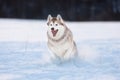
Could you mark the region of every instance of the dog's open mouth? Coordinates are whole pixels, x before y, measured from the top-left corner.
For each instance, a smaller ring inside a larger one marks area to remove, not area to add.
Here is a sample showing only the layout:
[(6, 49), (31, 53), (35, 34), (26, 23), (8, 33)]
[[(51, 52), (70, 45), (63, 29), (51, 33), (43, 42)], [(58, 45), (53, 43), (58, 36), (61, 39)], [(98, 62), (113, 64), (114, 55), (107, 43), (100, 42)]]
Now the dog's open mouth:
[(58, 31), (58, 29), (56, 30), (51, 30), (51, 31), (53, 35), (53, 37), (55, 37)]

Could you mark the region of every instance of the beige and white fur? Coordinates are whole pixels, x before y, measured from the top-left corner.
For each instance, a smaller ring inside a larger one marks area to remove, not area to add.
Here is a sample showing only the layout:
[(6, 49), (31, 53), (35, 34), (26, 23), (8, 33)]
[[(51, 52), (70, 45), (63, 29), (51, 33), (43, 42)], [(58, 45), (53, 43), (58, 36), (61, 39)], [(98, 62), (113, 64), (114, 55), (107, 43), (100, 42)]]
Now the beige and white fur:
[(52, 58), (58, 58), (63, 61), (65, 60), (69, 60), (73, 58), (77, 55), (77, 48), (75, 42), (74, 42), (72, 33), (65, 24), (61, 16), (59, 15), (56, 16), (58, 17), (53, 17), (50, 15), (48, 15), (47, 21), (48, 31), (47, 29), (48, 42), (48, 46), (52, 53)]

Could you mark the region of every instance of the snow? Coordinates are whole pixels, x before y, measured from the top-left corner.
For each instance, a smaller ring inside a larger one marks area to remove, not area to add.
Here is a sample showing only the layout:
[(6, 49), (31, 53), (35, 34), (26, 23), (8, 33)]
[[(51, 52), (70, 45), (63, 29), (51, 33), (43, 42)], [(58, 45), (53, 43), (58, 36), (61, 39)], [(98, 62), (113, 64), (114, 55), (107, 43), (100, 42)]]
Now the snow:
[(11, 80), (16, 79), (22, 77), (20, 75), (12, 74), (0, 74), (0, 80)]
[(118, 22), (66, 22), (67, 26), (70, 28), (73, 33), (74, 39), (77, 45), (77, 46), (79, 53), (79, 58), (76, 59), (69, 62), (66, 62), (60, 63), (57, 61), (54, 63), (50, 58), (50, 53), (47, 46), (47, 39), (46, 32), (47, 30), (46, 21), (42, 20), (29, 20), (9, 19), (0, 19), (0, 80), (120, 80), (120, 34), (120, 23)]
[[(41, 41), (46, 41), (47, 39), (46, 34), (47, 28), (46, 23), (45, 21), (33, 20), (18, 20), (12, 19), (14, 20), (10, 19), (11, 20), (7, 19), (8, 20), (1, 19), (0, 22), (1, 26), (0, 27), (0, 34), (3, 34), (1, 35), (0, 36), (0, 41), (28, 41), (32, 42)], [(77, 41), (85, 40), (102, 39), (120, 39), (120, 34), (119, 36), (120, 32), (120, 23), (118, 22), (66, 22), (67, 26), (71, 29), (74, 35), (74, 39)]]

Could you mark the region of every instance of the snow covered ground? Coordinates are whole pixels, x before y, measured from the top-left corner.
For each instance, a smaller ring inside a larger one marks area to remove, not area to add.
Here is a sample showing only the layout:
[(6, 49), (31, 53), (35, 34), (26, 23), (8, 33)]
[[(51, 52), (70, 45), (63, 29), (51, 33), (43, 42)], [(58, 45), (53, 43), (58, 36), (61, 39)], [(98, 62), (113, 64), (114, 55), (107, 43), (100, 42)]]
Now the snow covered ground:
[(72, 31), (74, 36), (74, 40), (76, 41), (79, 52), (79, 56), (80, 58), (75, 61), (62, 63), (60, 64), (52, 63), (49, 58), (50, 53), (48, 50), (47, 43), (46, 45), (47, 38), (46, 34), (47, 28), (46, 23), (45, 21), (37, 20), (27, 20), (7, 19), (0, 19), (0, 80), (120, 80), (120, 23), (118, 22), (65, 22)]

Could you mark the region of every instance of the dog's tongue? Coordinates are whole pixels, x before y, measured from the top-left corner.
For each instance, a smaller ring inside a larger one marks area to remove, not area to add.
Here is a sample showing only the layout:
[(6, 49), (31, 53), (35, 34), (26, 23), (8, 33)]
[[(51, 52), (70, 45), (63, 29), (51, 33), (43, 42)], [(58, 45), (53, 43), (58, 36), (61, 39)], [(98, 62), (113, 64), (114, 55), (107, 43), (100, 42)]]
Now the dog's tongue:
[(55, 37), (58, 31), (59, 30), (53, 30), (51, 31), (53, 35), (53, 37)]

